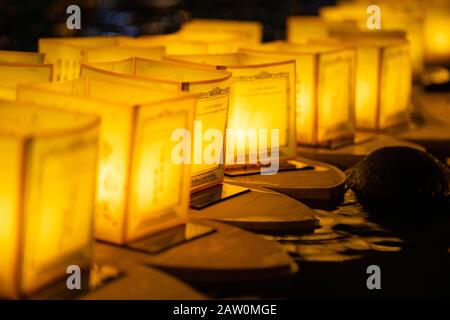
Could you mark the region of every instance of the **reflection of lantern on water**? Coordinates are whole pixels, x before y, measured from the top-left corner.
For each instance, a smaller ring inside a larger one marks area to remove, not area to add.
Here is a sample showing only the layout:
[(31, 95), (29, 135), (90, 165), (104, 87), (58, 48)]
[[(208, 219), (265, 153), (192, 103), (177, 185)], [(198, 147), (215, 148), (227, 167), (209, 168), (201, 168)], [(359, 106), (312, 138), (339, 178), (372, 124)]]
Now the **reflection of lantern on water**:
[(52, 67), (50, 64), (28, 63), (17, 62), (11, 63), (6, 63), (0, 62), (0, 99), (4, 99), (13, 101), (16, 97), (16, 87), (20, 84), (25, 84), (39, 82), (47, 82), (51, 80), (52, 74)]
[[(310, 41), (316, 44), (334, 42), (346, 43), (357, 46), (355, 113), (356, 125), (358, 129), (381, 130), (405, 124), (407, 120), (407, 112), (410, 102), (412, 79), (410, 49), (408, 42), (404, 40), (397, 40), (393, 38), (383, 39), (379, 37), (368, 37), (361, 36), (349, 38), (325, 40), (316, 39)], [(363, 31), (363, 35), (368, 34)]]
[[(245, 149), (239, 143), (239, 130), (266, 130), (270, 132), (274, 130), (279, 130), (279, 150), (281, 158), (291, 158), (295, 156), (296, 145), (295, 138), (295, 88), (295, 61), (291, 59), (264, 56), (242, 53), (237, 54), (197, 55), (178, 55), (166, 56), (165, 59), (184, 63), (188, 65), (200, 65), (213, 69), (226, 70), (232, 72), (234, 82), (228, 120), (228, 125), (227, 129), (236, 133), (236, 153), (239, 158), (244, 153), (247, 158), (253, 156), (247, 147), (250, 143), (245, 143)], [(230, 148), (227, 152), (227, 164), (234, 163), (235, 150)], [(266, 147), (272, 148), (269, 142)]]
[(354, 131), (354, 77), (355, 51), (353, 47), (341, 45), (313, 45), (291, 44), (283, 42), (271, 42), (252, 49), (243, 49), (244, 52), (252, 52), (260, 54), (269, 53), (296, 59), (297, 123), (297, 142), (306, 145), (330, 147), (353, 141)]
[(209, 19), (193, 19), (182, 26), (181, 32), (184, 34), (188, 34), (195, 35), (208, 33), (213, 35), (217, 34), (226, 33), (236, 34), (241, 38), (246, 40), (246, 44), (259, 44), (262, 39), (262, 34), (263, 28), (261, 23), (256, 21), (221, 20)]
[(67, 265), (77, 265), (83, 268), (88, 268), (91, 258), (93, 235), (92, 217), (94, 209), (95, 184), (99, 130), (99, 119), (93, 116), (62, 112), (41, 107), (2, 101), (0, 105), (0, 148), (1, 152), (0, 189), (0, 296), (13, 298), (31, 294), (45, 285), (65, 276)]
[(41, 84), (19, 87), (17, 100), (48, 105), (55, 108), (88, 112), (93, 112), (101, 117), (100, 138), (100, 150), (97, 198), (96, 223), (96, 238), (116, 243), (126, 243), (145, 236), (165, 225), (173, 223), (176, 217), (181, 217), (187, 214), (189, 198), (189, 166), (176, 164), (170, 160), (172, 149), (176, 143), (171, 140), (172, 131), (181, 128), (192, 130), (196, 96), (183, 93), (169, 92), (99, 80), (81, 78), (70, 82)]
[(129, 58), (135, 56), (146, 58), (159, 59), (165, 52), (164, 47), (160, 46), (151, 46), (144, 48), (123, 48), (117, 46), (118, 42), (121, 37), (83, 37), (79, 38), (43, 38), (39, 40), (39, 52), (45, 53), (45, 63), (52, 63), (54, 67), (53, 81), (65, 81), (79, 78), (81, 62), (96, 62), (117, 60)]
[[(219, 131), (224, 137), (226, 125), (231, 83), (231, 74), (223, 71), (209, 70), (205, 68), (191, 67), (176, 63), (157, 61), (137, 58), (114, 62), (96, 63), (82, 66), (82, 75), (96, 78), (111, 79), (125, 83), (139, 84), (151, 88), (157, 88), (178, 91), (184, 91), (196, 94), (197, 101), (195, 121), (201, 121), (201, 126), (197, 126), (194, 135), (193, 155), (198, 154), (204, 154), (208, 144), (195, 143), (195, 141), (201, 141), (206, 131), (210, 129)], [(199, 163), (194, 161), (192, 168), (192, 191), (198, 191), (221, 183), (223, 178), (224, 163)]]

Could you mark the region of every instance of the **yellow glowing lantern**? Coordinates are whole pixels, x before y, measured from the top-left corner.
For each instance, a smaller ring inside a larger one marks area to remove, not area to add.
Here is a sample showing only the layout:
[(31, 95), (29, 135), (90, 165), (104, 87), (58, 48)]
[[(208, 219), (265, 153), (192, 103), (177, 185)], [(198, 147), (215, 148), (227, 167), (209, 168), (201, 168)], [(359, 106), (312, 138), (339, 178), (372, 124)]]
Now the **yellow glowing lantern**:
[(292, 16), (287, 18), (287, 41), (293, 43), (305, 43), (311, 38), (324, 38), (329, 36), (329, 32), (336, 30), (352, 30), (357, 29), (357, 24), (353, 21), (345, 21), (339, 22), (325, 21), (319, 17), (313, 16)]
[(353, 141), (354, 131), (354, 88), (355, 50), (352, 46), (338, 45), (314, 45), (292, 44), (279, 41), (263, 44), (255, 49), (242, 49), (243, 52), (251, 52), (255, 54), (269, 53), (296, 59), (296, 111), (297, 142), (304, 145), (332, 147)]
[(219, 34), (226, 32), (236, 34), (247, 41), (247, 44), (259, 44), (262, 40), (262, 34), (263, 28), (261, 22), (251, 21), (223, 20), (210, 19), (193, 19), (182, 26), (181, 32), (185, 34), (196, 34), (200, 33)]
[(434, 63), (449, 63), (450, 59), (450, 3), (446, 0), (435, 0), (430, 3), (425, 2), (424, 6), (425, 14), (424, 30), (425, 34), (425, 57), (427, 62)]
[(164, 91), (100, 80), (82, 78), (73, 81), (61, 83), (51, 83), (20, 87), (18, 91), (18, 100), (49, 105), (55, 108), (95, 113), (101, 117), (100, 138), (100, 150), (96, 215), (96, 238), (120, 244), (127, 243), (174, 224), (187, 214), (190, 182), (189, 175), (190, 169), (188, 165), (178, 164), (171, 160), (171, 152), (177, 142), (171, 140), (172, 132), (177, 129), (186, 129), (191, 133), (195, 108), (195, 96), (190, 94)]
[(51, 80), (52, 76), (52, 66), (49, 64), (23, 63), (6, 63), (0, 62), (0, 99), (8, 100), (12, 101), (16, 99), (16, 88), (19, 84), (23, 84), (39, 82), (47, 82)]
[[(357, 55), (355, 107), (355, 113), (356, 125), (358, 129), (377, 130), (381, 130), (405, 124), (408, 121), (407, 112), (410, 102), (412, 79), (412, 72), (410, 52), (410, 47), (407, 41), (389, 39), (364, 37), (356, 37), (346, 40), (337, 40), (357, 46)], [(313, 43), (320, 43), (327, 42), (330, 40), (314, 40)]]
[[(381, 13), (380, 26), (382, 30), (394, 30), (405, 31), (411, 48), (410, 51), (414, 73), (417, 77), (423, 71), (424, 65), (424, 12), (411, 5), (411, 2), (402, 3), (402, 1), (381, 1), (377, 4), (380, 8)], [(361, 30), (368, 30), (367, 24), (370, 16), (367, 12), (367, 8), (372, 3), (368, 0), (355, 3), (348, 3), (333, 7), (324, 7), (320, 9), (320, 14), (323, 19), (327, 21), (356, 21)]]
[(192, 191), (198, 191), (221, 183), (223, 179), (224, 163), (207, 163), (202, 156), (208, 149), (208, 142), (202, 143), (204, 135), (212, 130), (218, 130), (223, 136), (225, 133), (231, 85), (231, 73), (187, 66), (182, 64), (136, 58), (116, 62), (88, 64), (82, 66), (82, 75), (96, 78), (115, 79), (124, 83), (131, 83), (169, 90), (190, 92), (195, 94), (197, 98), (196, 114), (195, 119), (198, 124), (194, 133), (194, 147), (192, 171)]
[[(256, 148), (249, 149), (250, 141), (242, 145), (238, 140), (250, 140), (250, 136), (242, 136), (242, 133), (250, 129), (258, 131), (267, 130), (268, 136), (276, 129), (279, 133), (279, 154), (281, 159), (294, 158), (296, 146), (295, 135), (295, 61), (289, 58), (265, 57), (253, 54), (241, 53), (234, 54), (200, 55), (178, 55), (166, 56), (165, 59), (181, 62), (190, 65), (201, 65), (212, 69), (232, 71), (234, 84), (228, 117), (228, 131), (233, 131), (237, 139), (235, 147), (227, 151), (227, 166), (237, 162), (244, 154), (246, 159), (253, 158), (259, 153), (261, 145)], [(266, 147), (271, 148), (271, 140)]]
[(84, 63), (97, 62), (101, 62), (114, 61), (121, 60), (133, 57), (138, 57), (150, 59), (161, 59), (162, 56), (165, 55), (165, 46), (141, 47), (124, 47), (114, 46), (112, 47), (88, 48), (84, 50), (84, 56), (82, 62)]
[(44, 60), (44, 55), (40, 53), (33, 52), (29, 52), (11, 51), (0, 50), (0, 63), (17, 63), (38, 64), (42, 64)]
[(165, 45), (167, 54), (204, 54), (227, 53), (237, 52), (238, 49), (243, 46), (248, 45), (248, 40), (240, 35), (228, 32), (217, 32), (213, 33), (204, 31), (200, 31), (196, 32), (179, 32), (167, 35), (143, 36), (136, 38), (122, 38), (118, 40), (119, 46), (144, 47)]
[(65, 276), (68, 265), (77, 265), (81, 268), (87, 268), (91, 260), (93, 233), (93, 220), (99, 127), (99, 119), (93, 116), (56, 111), (42, 107), (0, 101), (0, 148), (1, 152), (0, 189), (0, 297), (16, 298), (31, 294), (47, 284)]

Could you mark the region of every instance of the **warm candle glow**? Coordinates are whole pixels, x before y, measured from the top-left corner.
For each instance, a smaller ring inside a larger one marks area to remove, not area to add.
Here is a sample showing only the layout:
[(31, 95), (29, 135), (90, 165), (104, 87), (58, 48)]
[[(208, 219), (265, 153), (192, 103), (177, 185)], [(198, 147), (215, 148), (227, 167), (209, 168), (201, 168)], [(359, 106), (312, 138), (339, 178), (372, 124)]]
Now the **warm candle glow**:
[(352, 46), (338, 45), (312, 45), (290, 44), (285, 42), (277, 41), (278, 42), (267, 43), (253, 49), (243, 49), (244, 52), (269, 53), (296, 59), (297, 123), (297, 142), (304, 145), (323, 146), (331, 146), (352, 140), (354, 135), (354, 86), (355, 50)]
[[(408, 42), (401, 40), (396, 40), (389, 37), (385, 39), (376, 36), (372, 37), (364, 31), (360, 36), (338, 39), (339, 42), (356, 45), (357, 49), (355, 111), (356, 125), (358, 129), (381, 130), (407, 123), (407, 112), (410, 102), (412, 79), (410, 48)], [(313, 40), (313, 43), (327, 43), (331, 40)]]
[(0, 189), (0, 250), (1, 254), (0, 273), (0, 297), (20, 297), (31, 293), (48, 283), (66, 275), (66, 268), (73, 264), (83, 267), (90, 265), (93, 234), (93, 218), (99, 127), (99, 119), (92, 116), (55, 111), (46, 108), (2, 101), (0, 105), (0, 148), (1, 152)]
[(176, 143), (171, 140), (172, 131), (182, 128), (192, 131), (193, 119), (195, 108), (195, 96), (183, 93), (169, 92), (99, 80), (81, 78), (70, 82), (60, 83), (52, 83), (20, 87), (18, 93), (18, 100), (48, 105), (55, 108), (80, 111), (98, 114), (101, 118), (100, 149), (96, 217), (96, 236), (100, 239), (117, 243), (125, 243), (147, 235), (152, 232), (174, 222), (177, 217), (184, 217), (187, 213), (189, 198), (189, 166), (176, 164), (171, 159), (171, 152)]
[[(197, 96), (197, 103), (195, 120), (201, 122), (202, 126), (193, 139), (201, 142), (193, 144), (194, 154), (203, 154), (208, 147), (208, 143), (201, 143), (203, 135), (210, 129), (217, 129), (223, 136), (225, 133), (231, 83), (231, 74), (223, 71), (208, 70), (204, 68), (192, 67), (176, 63), (158, 61), (143, 59), (130, 59), (121, 61), (106, 63), (97, 63), (82, 66), (82, 75), (98, 78), (119, 80), (123, 83), (137, 83), (155, 88), (191, 92)], [(203, 161), (194, 161), (192, 167), (192, 192), (222, 183), (223, 178), (223, 164), (217, 163), (208, 164)]]
[[(295, 61), (291, 59), (275, 57), (267, 57), (251, 54), (237, 53), (239, 54), (207, 55), (175, 55), (164, 57), (167, 59), (193, 65), (200, 65), (215, 69), (232, 71), (234, 84), (232, 92), (232, 98), (228, 118), (228, 129), (237, 131), (251, 129), (268, 131), (270, 136), (271, 129), (279, 130), (279, 144), (280, 158), (290, 158), (295, 156)], [(245, 152), (247, 157), (251, 155), (248, 148), (248, 142), (242, 148), (237, 140), (237, 150), (238, 156)], [(233, 153), (233, 149), (226, 151)], [(272, 147), (269, 142), (268, 147)]]

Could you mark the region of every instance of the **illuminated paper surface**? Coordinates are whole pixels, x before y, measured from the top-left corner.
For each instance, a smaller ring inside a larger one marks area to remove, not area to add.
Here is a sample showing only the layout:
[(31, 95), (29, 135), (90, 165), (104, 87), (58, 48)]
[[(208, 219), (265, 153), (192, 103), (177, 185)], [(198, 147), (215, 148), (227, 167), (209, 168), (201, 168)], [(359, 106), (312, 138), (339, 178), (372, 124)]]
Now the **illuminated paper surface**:
[[(100, 79), (114, 79), (123, 83), (133, 83), (156, 88), (194, 93), (197, 98), (196, 115), (194, 120), (202, 122), (202, 130), (194, 134), (194, 140), (201, 139), (208, 129), (217, 129), (223, 136), (225, 133), (230, 95), (231, 81), (230, 83), (231, 74), (227, 72), (211, 70), (204, 68), (190, 67), (182, 64), (142, 59), (128, 59), (122, 61), (106, 63), (97, 63), (82, 66), (82, 75)], [(221, 183), (223, 179), (224, 167), (223, 163), (213, 163), (209, 164), (204, 161), (198, 161), (194, 159), (192, 167), (192, 183), (191, 190), (196, 191), (210, 187)], [(194, 149), (193, 156), (197, 153), (200, 157), (207, 150), (209, 143), (193, 144)]]
[[(259, 129), (267, 130), (269, 136), (272, 129), (279, 129), (279, 150), (281, 159), (295, 157), (295, 61), (293, 60), (270, 57), (262, 57), (257, 55), (238, 53), (239, 54), (195, 55), (178, 55), (166, 56), (166, 58), (175, 61), (206, 66), (213, 69), (232, 71), (234, 83), (232, 93), (232, 99), (228, 115), (228, 129), (236, 130)], [(244, 148), (236, 145), (236, 155), (244, 153), (246, 158), (260, 150), (248, 150), (248, 142)], [(226, 151), (233, 153), (233, 149)], [(269, 141), (268, 148), (272, 146)], [(238, 135), (237, 139), (243, 138)]]
[(0, 188), (0, 256), (0, 297), (20, 297), (31, 293), (46, 284), (66, 275), (67, 266), (74, 264), (83, 268), (90, 264), (93, 235), (93, 220), (99, 129), (99, 121), (98, 117), (56, 111), (45, 108), (2, 101), (0, 105), (0, 147), (2, 151), (0, 176), (1, 181)]
[(344, 140), (351, 140), (354, 134), (354, 87), (355, 51), (353, 47), (336, 45), (310, 45), (292, 44), (279, 41), (265, 44), (253, 49), (242, 49), (243, 52), (252, 52), (256, 54), (275, 54), (296, 60), (296, 106), (297, 110), (296, 123), (297, 131), (296, 138), (298, 143), (307, 145), (320, 146), (331, 146)]
[(20, 84), (24, 84), (50, 81), (52, 77), (52, 66), (48, 64), (4, 63), (0, 62), (0, 99), (14, 101), (16, 98), (16, 87)]
[[(357, 49), (355, 109), (356, 126), (360, 129), (382, 130), (407, 123), (407, 112), (410, 102), (412, 82), (412, 70), (409, 44), (406, 40), (385, 39), (369, 36), (365, 37), (361, 36), (348, 39), (337, 39), (338, 43), (355, 45)], [(336, 39), (314, 39), (312, 44), (336, 43)]]
[(177, 142), (171, 139), (172, 131), (183, 128), (192, 132), (193, 119), (195, 108), (195, 96), (183, 93), (169, 92), (99, 80), (82, 78), (70, 82), (21, 87), (18, 92), (18, 100), (49, 105), (55, 108), (95, 113), (101, 117), (99, 166), (96, 217), (96, 238), (121, 244), (136, 240), (164, 227), (173, 224), (186, 215), (189, 201), (190, 171), (189, 165), (176, 164), (171, 157), (171, 152)]

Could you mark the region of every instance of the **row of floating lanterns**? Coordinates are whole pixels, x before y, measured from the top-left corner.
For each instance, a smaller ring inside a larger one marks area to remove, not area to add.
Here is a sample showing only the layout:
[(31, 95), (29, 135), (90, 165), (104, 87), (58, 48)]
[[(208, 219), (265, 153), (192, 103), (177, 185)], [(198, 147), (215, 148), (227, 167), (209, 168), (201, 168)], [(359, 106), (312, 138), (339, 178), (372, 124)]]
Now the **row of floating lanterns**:
[[(91, 260), (95, 210), (95, 238), (118, 244), (125, 244), (170, 226), (177, 220), (188, 215), (190, 193), (222, 183), (225, 164), (176, 165), (170, 159), (175, 142), (171, 138), (172, 132), (180, 127), (194, 133), (194, 120), (203, 121), (202, 133), (211, 127), (225, 133), (226, 128), (280, 129), (280, 157), (295, 157), (297, 143), (324, 148), (352, 142), (356, 128), (377, 131), (404, 124), (410, 104), (412, 70), (420, 73), (423, 55), (414, 51), (423, 49), (409, 25), (394, 25), (399, 31), (358, 31), (359, 15), (366, 17), (365, 11), (357, 11), (362, 2), (323, 9), (321, 18), (291, 17), (288, 21), (288, 40), (261, 44), (262, 26), (256, 22), (195, 20), (187, 24), (176, 34), (134, 38), (118, 37), (56, 38), (39, 40), (39, 53), (0, 51), (0, 134), (1, 164), (0, 205), (1, 209), (0, 240), (0, 296), (18, 297), (32, 293), (65, 274), (66, 266), (73, 264), (88, 266)], [(434, 41), (426, 41), (428, 53), (433, 52)], [(418, 11), (410, 15), (402, 11), (408, 18), (414, 19)]]

